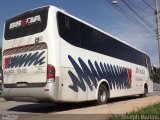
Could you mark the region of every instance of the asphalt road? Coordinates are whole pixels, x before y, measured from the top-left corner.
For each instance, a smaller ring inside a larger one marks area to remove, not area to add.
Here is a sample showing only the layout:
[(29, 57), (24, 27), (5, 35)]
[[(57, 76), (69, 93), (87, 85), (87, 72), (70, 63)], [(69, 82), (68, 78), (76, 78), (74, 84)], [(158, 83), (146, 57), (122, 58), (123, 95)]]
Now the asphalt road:
[[(92, 113), (83, 115), (84, 111), (86, 111), (87, 112), (91, 107), (93, 110), (98, 108), (100, 106), (93, 106), (95, 105), (91, 102), (82, 103), (74, 104), (68, 104), (58, 105), (50, 103), (39, 103), (21, 102), (7, 101), (3, 101), (1, 102), (0, 103), (0, 119), (5, 120), (7, 119), (5, 118), (9, 118), (8, 120), (12, 119), (13, 120), (17, 120), (18, 117), (18, 120), (36, 120), (38, 115), (38, 120), (42, 120), (40, 119), (47, 120), (66, 120), (66, 119), (70, 120), (71, 118), (74, 120), (97, 120), (104, 120), (111, 115), (97, 113), (97, 115), (95, 112), (93, 116)], [(109, 106), (114, 104), (114, 103), (118, 104), (122, 102), (122, 103), (127, 104), (124, 102), (130, 101), (134, 101), (143, 98), (139, 98), (139, 96), (133, 96), (131, 97), (127, 97), (111, 99), (108, 104)], [(150, 97), (155, 96), (160, 96), (160, 92), (158, 91), (156, 91), (151, 94), (149, 94)], [(77, 114), (76, 110), (81, 110), (82, 112), (82, 114), (81, 115)], [(104, 110), (105, 110), (103, 106), (102, 106)], [(76, 112), (75, 113), (75, 114), (72, 113)], [(71, 112), (68, 112), (69, 111)]]
[(153, 86), (153, 90), (156, 91), (160, 91), (160, 84), (154, 83)]

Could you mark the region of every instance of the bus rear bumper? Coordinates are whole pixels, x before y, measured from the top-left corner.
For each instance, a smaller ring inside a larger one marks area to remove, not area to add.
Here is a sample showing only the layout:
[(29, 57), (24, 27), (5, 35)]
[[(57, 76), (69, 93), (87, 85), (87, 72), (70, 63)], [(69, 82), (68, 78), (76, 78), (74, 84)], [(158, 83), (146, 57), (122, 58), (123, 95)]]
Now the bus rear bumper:
[(47, 84), (43, 87), (36, 87), (32, 88), (34, 87), (26, 88), (5, 88), (3, 85), (3, 90), (2, 95), (6, 100), (10, 101), (14, 101), (29, 102), (56, 102), (58, 99), (58, 90), (60, 89), (56, 88), (59, 86), (55, 86), (55, 83), (53, 82), (47, 82)]

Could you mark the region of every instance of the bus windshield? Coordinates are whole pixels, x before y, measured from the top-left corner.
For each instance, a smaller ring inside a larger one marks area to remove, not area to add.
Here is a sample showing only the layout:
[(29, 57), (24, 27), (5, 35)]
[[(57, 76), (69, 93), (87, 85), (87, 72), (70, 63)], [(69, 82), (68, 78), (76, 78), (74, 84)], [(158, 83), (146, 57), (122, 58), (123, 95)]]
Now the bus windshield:
[(18, 38), (30, 35), (44, 31), (47, 25), (48, 12), (48, 8), (50, 7), (45, 7), (37, 9), (36, 9), (29, 11), (26, 12), (12, 18), (7, 20), (5, 24), (4, 38), (7, 40)]

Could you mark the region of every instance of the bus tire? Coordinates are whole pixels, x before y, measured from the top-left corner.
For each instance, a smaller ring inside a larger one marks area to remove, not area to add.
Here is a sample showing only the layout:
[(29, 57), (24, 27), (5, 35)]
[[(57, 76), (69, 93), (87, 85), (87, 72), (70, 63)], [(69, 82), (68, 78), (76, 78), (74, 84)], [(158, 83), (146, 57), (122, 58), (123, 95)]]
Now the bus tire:
[(148, 88), (146, 84), (145, 83), (144, 89), (144, 93), (139, 95), (141, 96), (139, 97), (146, 97), (148, 93)]
[(96, 103), (97, 105), (106, 104), (109, 97), (109, 92), (105, 84), (101, 84), (98, 91), (98, 95)]

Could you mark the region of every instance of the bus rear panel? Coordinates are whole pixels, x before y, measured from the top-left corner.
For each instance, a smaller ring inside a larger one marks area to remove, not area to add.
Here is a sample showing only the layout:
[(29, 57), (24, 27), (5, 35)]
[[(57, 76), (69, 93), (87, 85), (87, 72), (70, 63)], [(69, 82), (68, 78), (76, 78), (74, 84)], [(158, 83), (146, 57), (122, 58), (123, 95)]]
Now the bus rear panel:
[[(48, 34), (47, 29), (49, 7), (40, 8), (25, 12), (10, 19), (6, 21), (5, 26), (3, 46), (3, 72), (4, 76), (3, 85), (3, 94), (4, 98), (8, 100), (23, 101), (33, 101), (37, 102), (46, 101), (54, 101), (56, 97), (52, 96), (56, 94), (58, 87), (58, 78), (55, 74), (56, 69), (54, 65), (50, 64), (48, 61), (48, 49), (49, 45), (48, 44), (46, 34)], [(58, 53), (58, 48), (57, 51)]]

